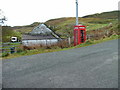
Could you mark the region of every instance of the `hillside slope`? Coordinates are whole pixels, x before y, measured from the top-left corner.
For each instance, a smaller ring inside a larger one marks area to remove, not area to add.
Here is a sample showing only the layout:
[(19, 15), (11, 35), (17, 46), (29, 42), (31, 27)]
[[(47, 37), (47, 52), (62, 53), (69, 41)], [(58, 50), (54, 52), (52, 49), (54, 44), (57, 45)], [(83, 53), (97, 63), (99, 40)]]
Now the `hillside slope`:
[(96, 18), (109, 19), (118, 19), (118, 15), (120, 12), (116, 10), (116, 11), (107, 12), (92, 14), (94, 15), (87, 15), (82, 18)]
[[(87, 31), (88, 33), (93, 31), (96, 30), (102, 30), (103, 33), (105, 29), (106, 32), (109, 31), (113, 33), (113, 32), (118, 34), (118, 15), (119, 11), (113, 11), (111, 12), (103, 12), (105, 13), (91, 15), (85, 16), (81, 18), (79, 18), (79, 24), (83, 24), (83, 25), (87, 26)], [(70, 17), (68, 18), (63, 18), (53, 19), (46, 22), (44, 23), (48, 26), (50, 26), (48, 27), (54, 30), (54, 31), (62, 37), (65, 38), (69, 36), (72, 37), (73, 35), (73, 31), (75, 23), (75, 19), (74, 17)]]
[[(113, 11), (109, 12), (104, 12), (99, 14), (97, 13), (98, 14), (88, 15), (83, 17), (79, 17), (79, 24), (83, 24), (83, 25), (87, 26), (87, 35), (95, 35), (95, 34), (99, 36), (100, 36), (99, 34), (103, 35), (108, 34), (109, 34), (108, 36), (112, 35), (113, 34), (119, 34), (118, 29), (118, 15), (119, 11)], [(75, 17), (64, 17), (66, 18), (61, 18), (53, 19), (49, 20), (44, 23), (46, 25), (57, 34), (62, 38), (72, 37), (73, 35), (73, 31), (75, 23)], [(25, 26), (19, 26), (11, 27), (13, 31), (21, 33), (18, 35), (22, 36), (20, 34), (28, 33), (34, 29), (34, 28), (40, 24), (40, 22), (34, 22), (33, 24)], [(3, 32), (5, 31), (4, 29)]]

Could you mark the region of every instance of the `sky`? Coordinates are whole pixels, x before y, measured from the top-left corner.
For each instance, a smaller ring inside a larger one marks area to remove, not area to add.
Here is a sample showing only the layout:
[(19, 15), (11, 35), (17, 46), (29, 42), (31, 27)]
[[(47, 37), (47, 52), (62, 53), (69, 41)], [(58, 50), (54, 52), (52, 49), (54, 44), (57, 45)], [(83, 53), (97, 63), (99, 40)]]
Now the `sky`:
[[(6, 20), (5, 25), (12, 26), (16, 26), (29, 25), (33, 23), (34, 22), (44, 22), (48, 20), (57, 18), (66, 17), (75, 17), (76, 15), (76, 3), (75, 5), (76, 0), (1, 0), (0, 3), (0, 8), (3, 12), (4, 13), (1, 13), (7, 17), (7, 22)], [(118, 10), (118, 4), (119, 0), (78, 0), (79, 4), (79, 17), (85, 16), (86, 15), (98, 13), (110, 11)]]

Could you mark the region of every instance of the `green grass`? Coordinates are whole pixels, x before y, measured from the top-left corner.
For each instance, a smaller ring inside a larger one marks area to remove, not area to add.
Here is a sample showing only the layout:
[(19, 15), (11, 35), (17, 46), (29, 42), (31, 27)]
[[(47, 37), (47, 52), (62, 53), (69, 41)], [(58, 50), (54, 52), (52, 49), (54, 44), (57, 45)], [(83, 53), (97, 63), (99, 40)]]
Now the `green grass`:
[[(74, 17), (71, 17), (67, 18), (60, 18), (52, 20), (50, 20), (44, 23), (48, 26), (50, 26), (51, 29), (62, 38), (67, 38), (67, 35), (71, 37), (73, 36), (73, 31), (75, 23), (75, 19)], [(79, 18), (79, 23), (88, 27), (86, 28), (88, 32), (89, 31), (101, 29), (104, 29), (108, 27), (109, 27), (110, 28), (106, 30), (111, 30), (113, 27), (113, 31), (115, 28), (114, 26), (119, 24), (117, 24), (118, 20), (116, 19), (107, 19), (99, 18), (95, 17), (97, 18)], [(112, 27), (110, 27), (108, 26), (112, 25)]]
[(120, 36), (116, 35), (112, 35), (112, 36), (102, 39), (98, 40), (93, 40), (95, 41), (88, 40), (84, 43), (73, 47), (66, 48), (60, 49), (62, 48), (53, 49), (55, 48), (51, 49), (40, 49), (28, 50), (17, 53), (7, 55), (6, 57), (3, 57), (3, 59), (18, 58), (16, 57), (26, 56), (38, 54), (45, 53), (54, 52), (66, 50), (77, 48), (88, 46), (100, 43), (111, 40), (120, 38)]
[(92, 24), (88, 23), (90, 24), (86, 25), (87, 26), (86, 30), (87, 28), (87, 31), (94, 30), (108, 26), (110, 24)]

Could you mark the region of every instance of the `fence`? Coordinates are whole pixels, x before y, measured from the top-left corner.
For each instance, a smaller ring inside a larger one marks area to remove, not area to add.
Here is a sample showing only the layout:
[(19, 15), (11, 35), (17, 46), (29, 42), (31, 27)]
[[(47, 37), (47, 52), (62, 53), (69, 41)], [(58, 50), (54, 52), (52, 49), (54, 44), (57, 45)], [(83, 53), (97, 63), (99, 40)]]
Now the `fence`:
[[(16, 52), (18, 47), (20, 44), (21, 43), (13, 43), (7, 42), (9, 43), (4, 43), (0, 45), (0, 52), (2, 56), (2, 53), (7, 53), (11, 54)], [(12, 44), (18, 44), (16, 45), (10, 45)]]

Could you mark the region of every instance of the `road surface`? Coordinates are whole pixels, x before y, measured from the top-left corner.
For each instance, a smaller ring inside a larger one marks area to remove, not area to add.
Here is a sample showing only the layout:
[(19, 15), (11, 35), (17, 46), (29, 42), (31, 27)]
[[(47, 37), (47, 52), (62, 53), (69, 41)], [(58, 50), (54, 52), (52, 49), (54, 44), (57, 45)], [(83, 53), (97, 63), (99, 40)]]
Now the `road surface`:
[(118, 86), (118, 40), (111, 40), (113, 41), (109, 41), (102, 43), (90, 46), (79, 48), (63, 51), (49, 53), (33, 55), (31, 56), (26, 56), (12, 59), (4, 60), (3, 61), (3, 88), (117, 88)]

